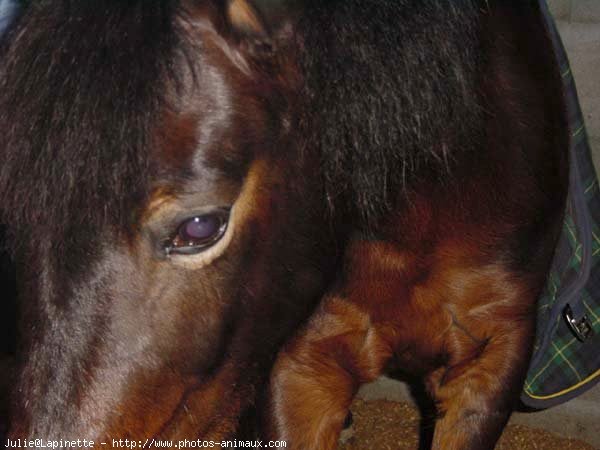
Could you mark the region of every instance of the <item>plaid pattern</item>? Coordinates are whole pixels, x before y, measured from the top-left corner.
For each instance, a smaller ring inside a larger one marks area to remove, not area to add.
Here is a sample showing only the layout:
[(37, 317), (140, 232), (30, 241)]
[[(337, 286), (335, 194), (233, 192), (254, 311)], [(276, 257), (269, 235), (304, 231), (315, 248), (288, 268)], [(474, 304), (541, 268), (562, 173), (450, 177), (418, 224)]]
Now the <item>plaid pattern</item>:
[[(537, 334), (534, 352), (522, 394), (522, 400), (526, 405), (536, 408), (544, 408), (558, 404), (578, 395), (600, 380), (600, 188), (591, 158), (590, 151), (582, 115), (578, 101), (575, 84), (563, 46), (546, 6), (542, 0), (542, 7), (553, 41), (563, 80), (565, 99), (567, 103), (571, 133), (570, 164), (570, 187), (567, 202), (565, 220), (545, 289), (538, 303)], [(576, 318), (580, 319), (585, 316), (593, 334), (583, 341), (579, 340), (569, 326), (565, 317), (565, 307), (571, 307)]]

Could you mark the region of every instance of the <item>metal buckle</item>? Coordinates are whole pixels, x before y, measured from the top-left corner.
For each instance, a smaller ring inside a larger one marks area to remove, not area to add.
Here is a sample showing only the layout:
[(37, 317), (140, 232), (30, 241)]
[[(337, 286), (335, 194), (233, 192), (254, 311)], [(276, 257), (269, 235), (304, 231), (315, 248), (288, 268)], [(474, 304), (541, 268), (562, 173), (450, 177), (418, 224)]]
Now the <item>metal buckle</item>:
[(564, 310), (564, 315), (568, 325), (570, 329), (575, 336), (579, 341), (583, 342), (589, 338), (593, 333), (592, 326), (586, 314), (582, 316), (579, 320), (575, 318), (570, 305), (567, 304)]

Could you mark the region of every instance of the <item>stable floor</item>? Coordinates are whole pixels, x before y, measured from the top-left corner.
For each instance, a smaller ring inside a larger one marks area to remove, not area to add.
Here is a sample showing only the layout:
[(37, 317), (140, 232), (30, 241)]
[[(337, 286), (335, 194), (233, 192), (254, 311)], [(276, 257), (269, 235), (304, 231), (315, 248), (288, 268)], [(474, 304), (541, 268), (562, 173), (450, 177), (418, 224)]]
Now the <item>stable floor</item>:
[[(418, 450), (418, 443), (419, 415), (415, 408), (407, 403), (382, 400), (368, 401), (357, 399), (352, 405), (353, 421), (352, 427), (344, 432), (338, 450)], [(594, 447), (582, 441), (571, 439), (566, 439), (543, 430), (519, 425), (510, 425), (505, 430), (495, 450), (594, 450)]]

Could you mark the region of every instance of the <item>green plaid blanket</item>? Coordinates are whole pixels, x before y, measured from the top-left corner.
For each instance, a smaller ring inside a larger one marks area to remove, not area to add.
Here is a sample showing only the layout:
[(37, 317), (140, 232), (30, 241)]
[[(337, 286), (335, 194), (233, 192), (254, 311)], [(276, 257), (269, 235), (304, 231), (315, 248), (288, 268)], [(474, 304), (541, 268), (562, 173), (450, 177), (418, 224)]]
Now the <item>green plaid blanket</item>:
[(536, 408), (544, 408), (561, 403), (578, 395), (600, 380), (600, 189), (592, 161), (583, 118), (578, 101), (575, 84), (565, 52), (546, 4), (542, 0), (541, 5), (555, 49), (562, 75), (571, 131), (570, 166), (570, 184), (563, 227), (545, 289), (538, 303), (537, 334), (534, 352), (521, 398), (526, 405)]

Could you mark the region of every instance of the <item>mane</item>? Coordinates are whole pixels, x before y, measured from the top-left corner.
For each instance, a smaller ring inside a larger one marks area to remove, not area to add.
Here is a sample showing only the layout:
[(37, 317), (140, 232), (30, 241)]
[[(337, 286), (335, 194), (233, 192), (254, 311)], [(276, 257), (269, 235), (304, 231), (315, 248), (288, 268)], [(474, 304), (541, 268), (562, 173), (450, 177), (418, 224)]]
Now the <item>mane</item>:
[(13, 234), (33, 245), (50, 242), (58, 249), (64, 249), (77, 238), (78, 242), (92, 240), (106, 227), (124, 227), (129, 223), (138, 203), (147, 193), (150, 167), (149, 158), (152, 146), (151, 131), (163, 103), (165, 86), (175, 76), (171, 67), (179, 38), (174, 22), (177, 1), (107, 0), (100, 2), (67, 0), (58, 2), (43, 1), (31, 2), (10, 32), (0, 51), (0, 128), (3, 134), (0, 149), (0, 207), (3, 222), (9, 225)]
[[(0, 129), (4, 135), (0, 147), (0, 210), (2, 222), (29, 244), (50, 242), (60, 250), (66, 235), (89, 243), (105, 227), (124, 229), (131, 224), (132, 215), (147, 194), (151, 172), (152, 132), (164, 103), (168, 84), (177, 84), (176, 55), (186, 45), (177, 26), (179, 1), (109, 0), (98, 2), (68, 0), (31, 2), (0, 47)], [(323, 171), (323, 181), (331, 207), (339, 206), (360, 217), (367, 228), (390, 209), (398, 192), (409, 190), (415, 181), (425, 176), (447, 177), (459, 153), (474, 149), (481, 127), (481, 110), (477, 90), (479, 68), (478, 11), (475, 0), (335, 0), (326, 2), (309, 0), (304, 5), (304, 15), (298, 26), (298, 58), (305, 82), (301, 98), (307, 99), (300, 130), (307, 147), (319, 149)]]
[(481, 128), (481, 109), (477, 91), (480, 57), (478, 5), (472, 0), (345, 0), (325, 2), (307, 1), (306, 14), (300, 23), (298, 33), (300, 66), (306, 77), (304, 98), (307, 98), (303, 130), (308, 147), (319, 149), (328, 199), (332, 207), (341, 207), (359, 219), (360, 226), (369, 229), (397, 201), (398, 193), (407, 192), (423, 177), (449, 178), (454, 160), (462, 153), (475, 148)]

